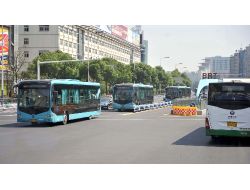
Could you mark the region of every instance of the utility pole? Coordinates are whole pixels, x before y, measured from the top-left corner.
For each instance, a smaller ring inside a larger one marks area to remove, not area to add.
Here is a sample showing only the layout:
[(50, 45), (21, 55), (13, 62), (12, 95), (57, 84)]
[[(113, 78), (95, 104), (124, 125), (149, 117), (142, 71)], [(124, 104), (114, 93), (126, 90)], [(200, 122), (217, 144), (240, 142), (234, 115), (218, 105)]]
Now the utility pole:
[(89, 82), (89, 58), (88, 61), (88, 77), (87, 82)]

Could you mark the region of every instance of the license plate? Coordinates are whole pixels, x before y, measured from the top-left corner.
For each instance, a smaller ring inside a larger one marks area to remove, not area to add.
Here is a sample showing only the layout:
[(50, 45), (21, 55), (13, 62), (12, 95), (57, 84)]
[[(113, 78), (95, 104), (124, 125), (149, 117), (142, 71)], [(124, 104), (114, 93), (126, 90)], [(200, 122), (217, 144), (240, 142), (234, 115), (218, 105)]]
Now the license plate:
[(237, 122), (227, 122), (227, 126), (231, 128), (236, 127), (237, 127)]
[(37, 122), (37, 120), (35, 119), (31, 119), (32, 124), (33, 123)]

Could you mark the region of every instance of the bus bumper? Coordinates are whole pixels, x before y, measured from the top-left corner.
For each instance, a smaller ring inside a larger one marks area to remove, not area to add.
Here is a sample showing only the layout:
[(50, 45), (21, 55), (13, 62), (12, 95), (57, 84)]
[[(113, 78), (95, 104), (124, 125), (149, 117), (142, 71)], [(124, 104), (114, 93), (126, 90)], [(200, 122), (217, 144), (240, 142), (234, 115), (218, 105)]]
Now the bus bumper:
[(46, 112), (44, 113), (33, 115), (27, 114), (19, 111), (18, 113), (17, 111), (17, 122), (24, 122), (41, 123), (45, 123), (50, 122), (48, 123), (53, 123), (57, 122), (53, 116), (53, 113)]
[(206, 136), (221, 136), (236, 137), (250, 137), (250, 131), (238, 130), (220, 130), (206, 129)]

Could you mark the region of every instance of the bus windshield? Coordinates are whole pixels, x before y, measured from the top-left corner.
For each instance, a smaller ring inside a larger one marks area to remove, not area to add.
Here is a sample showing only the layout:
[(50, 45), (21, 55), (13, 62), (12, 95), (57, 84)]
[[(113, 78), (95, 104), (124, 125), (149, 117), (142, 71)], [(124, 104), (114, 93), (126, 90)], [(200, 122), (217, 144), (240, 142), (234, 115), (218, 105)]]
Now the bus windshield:
[(127, 86), (118, 86), (120, 87), (115, 87), (114, 92), (114, 102), (121, 103), (125, 103), (132, 102), (133, 92), (133, 87)]
[(19, 110), (28, 113), (33, 114), (37, 114), (43, 112), (48, 111), (49, 107), (49, 89), (45, 88), (23, 88), (19, 89), (19, 98), (20, 96), (18, 103)]
[(250, 107), (250, 84), (238, 83), (215, 83), (213, 84), (209, 84), (208, 99), (208, 105), (216, 106), (225, 109), (230, 109), (234, 110), (238, 109), (242, 109)]

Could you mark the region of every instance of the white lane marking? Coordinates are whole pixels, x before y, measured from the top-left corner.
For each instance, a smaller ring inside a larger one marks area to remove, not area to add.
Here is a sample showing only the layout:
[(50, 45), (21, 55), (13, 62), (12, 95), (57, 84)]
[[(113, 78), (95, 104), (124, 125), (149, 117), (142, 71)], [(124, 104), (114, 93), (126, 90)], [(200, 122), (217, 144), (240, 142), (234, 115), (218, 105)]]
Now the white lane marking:
[[(164, 114), (162, 115), (167, 115), (167, 116), (171, 114)], [(165, 116), (160, 116), (163, 117)]]
[[(97, 118), (97, 120), (104, 121), (136, 121), (151, 120), (157, 120), (157, 118), (150, 119), (140, 118), (122, 119), (113, 119)], [(167, 122), (167, 120), (182, 121), (191, 121), (200, 120), (204, 120), (204, 118), (178, 118), (180, 119), (174, 118), (161, 118), (162, 120), (166, 120)]]
[(127, 115), (131, 115), (135, 113), (124, 113), (126, 114), (122, 114), (120, 115), (126, 116)]
[(4, 116), (16, 116), (16, 114), (12, 115), (0, 115), (0, 117), (2, 116), (6, 117)]

